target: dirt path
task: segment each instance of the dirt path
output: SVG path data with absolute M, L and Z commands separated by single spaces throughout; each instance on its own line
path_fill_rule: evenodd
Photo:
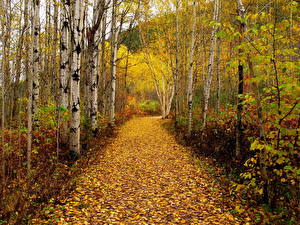
M 64 204 L 56 206 L 51 217 L 52 223 L 61 224 L 223 224 L 239 224 L 236 219 L 228 212 L 232 209 L 227 207 L 229 199 L 224 197 L 217 184 L 212 185 L 213 181 L 206 171 L 197 167 L 193 164 L 184 148 L 176 143 L 174 138 L 160 126 L 161 120 L 157 117 L 147 117 L 145 118 L 134 118 L 121 127 L 118 136 L 113 143 L 106 147 L 104 155 L 80 177 L 79 183 L 76 189 L 68 198 L 64 200 Z

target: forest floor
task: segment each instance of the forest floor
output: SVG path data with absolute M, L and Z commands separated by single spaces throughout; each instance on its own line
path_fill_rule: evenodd
M 162 120 L 157 117 L 138 117 L 132 119 L 122 126 L 113 142 L 106 147 L 95 163 L 87 168 L 78 178 L 76 189 L 58 203 L 43 209 L 44 216 L 31 220 L 32 224 L 166 224 L 247 224 L 230 213 L 235 207 L 235 201 L 215 178 L 204 168 L 197 166 L 191 159 L 188 149 L 176 143 L 176 139 L 161 126 Z

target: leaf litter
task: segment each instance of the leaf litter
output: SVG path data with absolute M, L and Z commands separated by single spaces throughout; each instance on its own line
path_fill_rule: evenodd
M 52 204 L 51 209 L 38 218 L 32 219 L 31 224 L 210 224 L 243 224 L 242 220 L 229 213 L 234 209 L 236 204 L 234 199 L 229 197 L 226 192 L 205 169 L 197 167 L 190 159 L 187 148 L 177 144 L 174 137 L 161 127 L 161 120 L 157 117 L 138 117 L 132 119 L 121 127 L 115 140 L 103 150 L 104 154 L 100 155 L 94 164 L 88 167 L 78 179 L 76 189 L 67 197 L 60 200 L 59 204 Z

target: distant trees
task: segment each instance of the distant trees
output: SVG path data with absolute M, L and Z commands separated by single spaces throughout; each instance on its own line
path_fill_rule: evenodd
M 38 113 L 53 103 L 55 106 L 56 118 L 53 122 L 57 128 L 58 151 L 65 155 L 63 149 L 68 149 L 73 157 L 77 158 L 81 154 L 80 131 L 83 124 L 89 124 L 87 129 L 96 132 L 98 127 L 98 117 L 100 112 L 105 116 L 109 115 L 111 124 L 115 123 L 116 105 L 125 103 L 115 99 L 117 88 L 123 88 L 116 83 L 118 60 L 118 49 L 122 41 L 119 36 L 122 31 L 122 24 L 128 24 L 132 27 L 138 14 L 140 1 L 130 3 L 120 0 L 109 1 L 103 0 L 95 0 L 92 7 L 93 17 L 87 14 L 91 7 L 80 0 L 73 1 L 63 0 L 61 5 L 58 1 L 51 2 L 47 0 L 35 0 L 31 3 L 22 0 L 12 2 L 8 0 L 1 0 L 1 18 L 1 42 L 0 46 L 1 60 L 1 74 L 2 78 L 1 87 L 1 105 L 2 143 L 6 142 L 4 135 L 6 127 L 13 126 L 24 110 L 27 110 L 27 159 L 28 173 L 31 169 L 32 153 L 35 148 L 35 130 L 44 125 L 40 118 L 45 115 Z M 79 83 L 82 77 L 87 83 L 87 92 L 82 91 L 84 84 Z M 5 172 L 5 153 L 3 150 L 2 161 L 3 175 Z M 45 20 L 41 20 L 40 15 L 45 11 Z M 80 113 L 85 105 L 86 116 Z M 106 19 L 108 14 L 112 15 L 112 21 Z M 111 70 L 111 77 L 107 76 L 107 70 Z M 86 104 L 81 104 L 82 100 Z
M 96 134 L 107 120 L 113 127 L 119 115 L 128 109 L 130 104 L 136 104 L 144 98 L 154 99 L 159 103 L 162 118 L 168 118 L 175 114 L 176 125 L 184 127 L 187 136 L 193 137 L 194 132 L 201 133 L 203 144 L 212 124 L 216 124 L 229 133 L 233 131 L 231 144 L 236 159 L 242 160 L 246 152 L 245 143 L 251 145 L 254 157 L 248 162 L 260 164 L 249 168 L 257 178 L 254 186 L 259 187 L 258 192 L 268 193 L 272 183 L 284 183 L 289 188 L 297 179 L 298 168 L 295 160 L 299 143 L 299 99 L 297 95 L 298 88 L 299 2 L 286 0 L 266 1 L 257 1 L 188 0 L 154 1 L 96 0 L 89 2 L 79 0 L 69 1 L 34 0 L 30 2 L 22 0 L 0 0 L 1 120 L 1 181 L 6 184 L 25 174 L 16 175 L 14 171 L 26 171 L 36 175 L 37 161 L 52 163 L 68 157 L 79 157 L 85 147 L 88 134 Z M 39 146 L 44 141 L 46 146 L 55 145 L 56 151 L 54 155 L 46 155 L 47 146 L 42 152 Z M 247 133 L 259 126 L 259 132 Z M 246 180 L 251 175 L 245 174 Z M 219 17 L 222 11 L 222 22 Z

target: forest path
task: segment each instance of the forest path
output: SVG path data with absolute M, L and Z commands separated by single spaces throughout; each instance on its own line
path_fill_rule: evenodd
M 231 208 L 227 206 L 230 201 L 222 192 L 220 187 L 204 169 L 199 168 L 192 163 L 189 155 L 185 148 L 177 144 L 174 137 L 161 127 L 161 120 L 157 117 L 144 117 L 142 118 L 134 118 L 121 127 L 116 139 L 104 149 L 104 153 L 95 164 L 89 167 L 80 177 L 76 189 L 64 200 L 64 204 L 55 206 L 54 212 L 51 216 L 52 224 L 223 224 L 239 224 L 236 219 L 228 212 Z

